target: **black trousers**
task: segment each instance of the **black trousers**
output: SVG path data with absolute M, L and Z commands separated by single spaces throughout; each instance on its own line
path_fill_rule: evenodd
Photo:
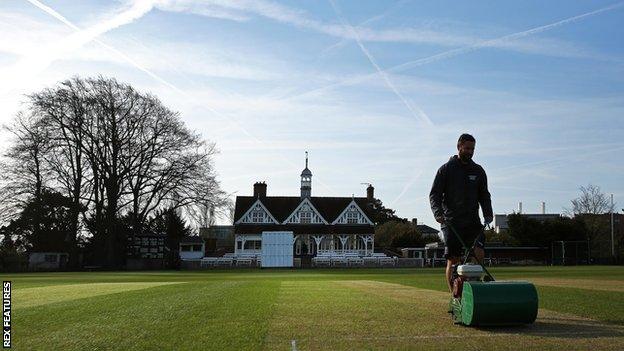
M 485 237 L 483 228 L 479 222 L 475 224 L 466 226 L 453 226 L 453 227 L 464 243 L 469 249 L 476 240 L 475 248 L 476 247 L 483 249 L 484 247 Z M 464 254 L 464 250 L 456 234 L 452 232 L 451 228 L 448 225 L 442 228 L 442 231 L 445 243 L 445 248 L 444 257 L 448 259 L 451 257 L 460 257 Z

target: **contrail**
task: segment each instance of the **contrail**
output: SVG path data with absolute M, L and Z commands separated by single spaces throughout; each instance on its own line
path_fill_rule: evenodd
M 439 140 L 437 134 L 431 133 L 427 133 L 426 136 L 427 140 L 423 141 L 427 146 L 423 148 L 419 148 L 418 153 L 415 158 L 420 164 L 415 164 L 414 167 L 416 170 L 414 173 L 406 183 L 401 191 L 389 204 L 389 206 L 394 206 L 407 192 L 416 182 L 421 176 L 425 167 L 423 163 L 420 158 L 420 155 L 429 153 L 434 149 L 437 144 Z
M 400 72 L 415 67 L 443 60 L 474 51 L 487 47 L 491 47 L 503 42 L 528 36 L 546 31 L 556 27 L 570 23 L 579 21 L 588 17 L 619 8 L 623 6 L 624 2 L 620 2 L 615 4 L 576 16 L 571 17 L 549 24 L 523 31 L 488 40 L 484 40 L 470 46 L 449 50 L 435 55 L 411 61 L 386 69 L 385 72 Z M 359 77 L 342 80 L 342 81 L 285 98 L 289 100 L 346 85 L 350 85 L 360 83 L 376 76 L 376 74 L 369 74 Z
M 404 104 L 415 118 L 422 120 L 427 126 L 433 126 L 433 123 L 424 111 L 417 107 L 413 107 L 397 89 L 390 79 L 385 71 L 381 69 L 374 58 L 362 43 L 358 33 L 355 30 L 341 14 L 340 11 L 333 0 L 329 0 L 330 3 L 339 19 L 347 29 L 351 31 L 357 44 L 373 66 L 384 80 L 386 84 Z
M 372 55 L 363 44 L 359 35 L 356 31 L 341 14 L 340 11 L 333 0 L 328 0 L 336 13 L 337 16 L 346 28 L 351 31 L 356 42 L 362 51 L 384 80 L 386 84 L 404 104 L 415 118 L 422 120 L 425 124 L 426 129 L 434 126 L 434 124 L 424 111 L 416 106 L 415 108 L 409 103 L 392 82 L 385 71 L 381 69 Z M 422 173 L 422 170 L 418 170 L 406 184 L 401 192 L 391 203 L 391 205 L 400 199 L 416 181 Z M 426 150 L 420 149 L 417 156 L 419 156 Z M 428 151 L 433 147 L 429 144 Z
M 514 170 L 520 168 L 525 168 L 530 166 L 534 166 L 544 164 L 558 162 L 560 161 L 573 160 L 584 157 L 597 155 L 607 153 L 612 153 L 617 151 L 624 150 L 624 146 L 621 146 L 613 148 L 607 149 L 580 154 L 576 154 L 555 158 L 544 160 L 536 161 L 520 164 L 499 168 L 493 171 L 505 171 Z
M 3 70 L 1 74 L 2 78 L 12 82 L 12 85 L 8 85 L 4 91 L 8 91 L 19 88 L 31 81 L 31 79 L 44 70 L 53 62 L 62 57 L 65 53 L 79 48 L 104 33 L 118 27 L 131 22 L 140 17 L 151 10 L 152 4 L 145 1 L 140 1 L 135 3 L 128 9 L 111 18 L 86 29 L 75 33 L 71 35 L 63 42 L 56 44 L 50 44 L 41 51 L 33 53 L 27 57 L 22 59 L 15 64 Z M 37 6 L 47 12 L 50 8 L 40 3 Z M 65 19 L 64 23 L 70 22 Z M 34 4 L 32 0 L 29 1 Z
M 511 40 L 522 38 L 531 35 L 543 32 L 562 25 L 578 21 L 585 18 L 624 6 L 624 1 L 616 4 L 583 14 L 572 17 L 539 27 L 493 39 L 481 41 L 471 46 L 451 50 L 425 58 L 404 63 L 390 68 L 389 71 L 393 72 L 397 72 L 425 64 L 438 61 L 456 56 L 462 54 L 470 52 L 486 47 L 491 47 L 497 44 Z
M 50 7 L 37 0 L 26 0 L 30 3 L 77 31 L 72 37 L 80 35 L 81 39 L 79 45 L 74 45 L 75 49 L 91 41 L 95 42 L 118 55 L 135 67 L 166 86 L 185 97 L 189 101 L 194 102 L 196 105 L 209 111 L 215 115 L 231 122 L 237 127 L 246 135 L 257 143 L 262 144 L 267 144 L 248 131 L 238 120 L 231 116 L 227 116 L 205 104 L 198 102 L 192 97 L 185 92 L 156 74 L 140 64 L 127 55 L 113 47 L 96 38 L 98 36 L 108 31 L 133 21 L 139 18 L 148 12 L 154 7 L 152 1 L 139 1 L 129 10 L 124 12 L 112 19 L 99 24 L 91 28 L 84 30 L 74 24 L 65 17 Z M 334 191 L 330 186 L 323 182 L 317 177 L 317 182 L 327 190 Z M 59 57 L 51 57 L 47 63 L 40 68 L 44 69 Z M 296 166 L 293 162 L 280 155 L 280 157 L 285 161 L 295 168 Z M 21 64 L 26 65 L 27 61 Z
M 135 67 L 148 75 L 154 79 L 179 93 L 184 94 L 184 92 L 164 79 L 143 66 L 122 52 L 94 37 L 92 40 L 110 51 L 118 55 Z M 26 0 L 29 2 L 62 22 L 73 29 L 79 32 L 83 30 L 71 22 L 65 17 L 53 9 L 37 0 Z
M 358 24 L 358 26 L 362 26 L 379 20 L 385 17 L 392 12 L 406 3 L 412 0 L 401 0 L 391 6 L 382 13 L 378 15 L 372 17 Z M 343 39 L 328 47 L 321 52 L 320 56 L 326 55 L 329 51 L 333 50 L 342 46 L 350 40 Z

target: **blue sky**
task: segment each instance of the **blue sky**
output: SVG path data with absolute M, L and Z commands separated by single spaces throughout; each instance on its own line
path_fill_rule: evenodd
M 437 168 L 456 152 L 456 138 L 465 131 L 478 139 L 474 160 L 486 169 L 495 213 L 511 213 L 522 200 L 524 212 L 538 212 L 544 200 L 548 212 L 561 212 L 579 192 L 578 187 L 593 183 L 624 205 L 624 2 L 596 1 L 339 1 L 253 1 L 225 0 L 93 1 L 3 0 L 0 4 L 0 98 L 0 122 L 8 123 L 23 101 L 23 95 L 75 75 L 110 75 L 158 95 L 166 105 L 180 112 L 185 123 L 218 145 L 216 166 L 223 188 L 233 196 L 251 194 L 254 181 L 267 181 L 269 195 L 298 195 L 305 150 L 309 150 L 314 196 L 365 196 L 366 181 L 376 186 L 376 196 L 400 215 L 434 225 L 427 196 Z

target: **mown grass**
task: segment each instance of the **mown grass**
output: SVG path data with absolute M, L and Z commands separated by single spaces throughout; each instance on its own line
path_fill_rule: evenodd
M 624 349 L 624 294 L 616 290 L 624 289 L 624 267 L 594 266 L 590 267 L 549 267 L 493 268 L 492 273 L 499 279 L 536 278 L 543 318 L 534 328 L 509 331 L 481 331 L 453 326 L 445 312 L 446 289 L 442 269 L 388 269 L 254 270 L 64 273 L 7 274 L 1 278 L 13 281 L 13 339 L 15 349 L 34 350 L 121 349 L 125 350 L 186 349 L 240 350 L 247 349 L 292 349 L 292 339 L 298 350 L 315 349 L 407 349 L 418 348 L 451 349 L 465 344 L 468 348 L 517 349 L 519 345 L 528 349 L 580 349 L 594 345 L 609 349 Z M 581 288 L 546 285 L 549 278 L 592 281 Z M 594 321 L 582 323 L 568 316 L 590 318 Z M 601 288 L 600 280 L 612 291 Z M 463 343 L 456 337 L 468 337 Z M 572 333 L 561 332 L 568 329 L 576 331 Z M 499 342 L 514 339 L 514 343 Z

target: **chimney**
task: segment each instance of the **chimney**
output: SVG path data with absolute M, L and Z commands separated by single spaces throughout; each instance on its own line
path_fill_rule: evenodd
M 545 214 L 546 213 L 545 208 L 545 202 L 542 202 L 541 204 L 542 214 Z
M 371 183 L 369 185 L 366 190 L 367 190 L 367 201 L 370 202 L 374 202 L 374 188 Z
M 518 213 L 521 214 L 522 214 L 522 202 L 519 202 L 518 209 Z
M 267 185 L 264 183 L 266 182 L 256 182 L 254 185 L 254 198 L 264 198 L 266 197 L 267 189 Z
M 417 220 L 417 218 L 412 218 L 412 223 L 415 227 L 418 223 Z

